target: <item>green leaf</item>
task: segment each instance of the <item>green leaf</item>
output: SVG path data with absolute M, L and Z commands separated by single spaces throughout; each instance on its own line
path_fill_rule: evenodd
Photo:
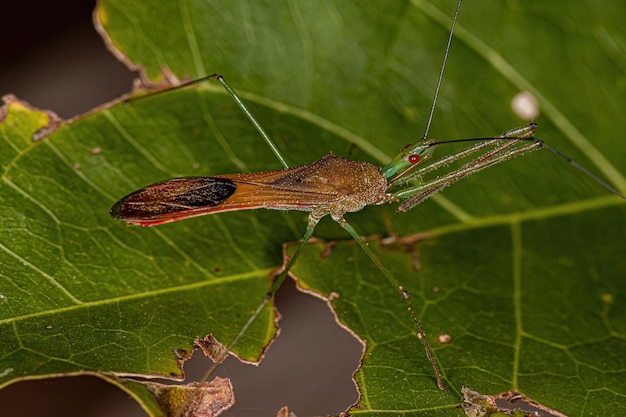
M 31 142 L 31 135 L 46 125 L 45 115 L 15 103 L 9 106 L 0 131 L 1 192 L 0 263 L 1 384 L 54 374 L 101 371 L 117 374 L 179 374 L 174 350 L 191 350 L 194 338 L 212 333 L 225 344 L 233 338 L 268 289 L 270 272 L 282 263 L 281 244 L 299 239 L 306 225 L 306 214 L 264 211 L 225 213 L 149 229 L 128 227 L 109 218 L 108 210 L 117 199 L 147 184 L 172 177 L 266 170 L 281 167 L 221 87 L 209 82 L 194 89 L 170 92 L 127 104 L 114 105 L 67 124 L 41 142 Z M 323 259 L 324 244 L 311 244 L 293 270 L 303 286 L 333 296 L 339 319 L 368 343 L 362 370 L 357 375 L 363 399 L 352 415 L 456 415 L 462 385 L 486 395 L 515 389 L 546 405 L 572 415 L 615 415 L 626 410 L 623 350 L 626 346 L 623 241 L 626 220 L 624 203 L 549 152 L 540 151 L 473 176 L 406 214 L 394 215 L 392 207 L 372 207 L 346 217 L 364 235 L 401 236 L 380 254 L 410 291 L 453 394 L 438 391 L 402 299 L 336 224 L 326 218 L 316 229 L 316 237 L 339 241 Z M 164 69 L 182 79 L 220 72 L 241 95 L 293 165 L 311 162 L 330 152 L 383 165 L 404 145 L 422 137 L 454 5 L 416 0 L 373 3 L 343 2 L 183 2 L 152 5 L 140 2 L 102 1 L 97 16 L 118 52 L 157 82 Z M 626 146 L 621 139 L 626 108 L 626 34 L 620 18 L 626 11 L 620 2 L 576 2 L 566 5 L 536 2 L 463 5 L 430 136 L 439 139 L 490 136 L 522 124 L 509 109 L 510 99 L 520 90 L 532 90 L 541 104 L 540 135 L 546 142 L 626 191 Z M 245 359 L 257 358 L 274 333 L 271 310 L 266 308 L 234 350 Z M 436 345 L 437 334 L 451 334 L 451 344 Z M 157 414 L 144 396 L 143 405 Z

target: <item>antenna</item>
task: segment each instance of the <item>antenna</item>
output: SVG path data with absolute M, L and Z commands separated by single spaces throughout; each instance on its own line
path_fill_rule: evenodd
M 422 140 L 426 140 L 432 121 L 441 85 L 448 57 L 455 28 L 461 5 L 462 0 L 458 0 L 457 7 L 453 18 L 451 27 L 448 39 L 438 80 L 431 108 L 426 127 Z

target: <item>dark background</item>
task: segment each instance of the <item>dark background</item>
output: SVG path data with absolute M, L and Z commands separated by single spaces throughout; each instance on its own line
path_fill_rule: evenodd
M 0 95 L 12 94 L 38 108 L 52 110 L 64 119 L 75 117 L 130 91 L 135 75 L 106 50 L 104 43 L 92 26 L 92 12 L 96 4 L 83 0 L 58 2 L 12 2 L 11 8 L 3 4 L 0 49 Z M 322 301 L 296 291 L 292 281 L 288 280 L 277 296 L 278 308 L 283 316 L 281 335 L 268 351 L 261 366 L 244 365 L 231 358 L 221 368 L 218 374 L 232 378 L 238 403 L 226 415 L 247 416 L 274 416 L 281 406 L 286 405 L 300 417 L 339 413 L 357 400 L 356 388 L 349 378 L 357 366 L 362 346 L 335 322 L 331 312 Z M 127 394 L 100 379 L 90 376 L 79 376 L 16 383 L 0 390 L 1 415 L 20 416 L 144 416 L 144 412 Z M 209 364 L 205 359 L 194 360 L 194 369 L 186 369 L 189 376 L 198 377 Z

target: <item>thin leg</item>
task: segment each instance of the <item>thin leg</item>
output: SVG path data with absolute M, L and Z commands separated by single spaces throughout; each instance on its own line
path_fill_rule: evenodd
M 228 93 L 233 99 L 255 127 L 279 161 L 280 161 L 284 168 L 289 168 L 289 166 L 274 142 L 254 117 L 234 90 L 229 86 L 221 75 L 213 74 L 211 77 L 217 78 L 222 84 Z
M 227 92 L 251 122 L 267 144 L 284 168 L 290 167 L 272 139 L 266 132 L 237 94 L 227 83 L 221 75 L 217 74 L 213 74 L 211 75 L 188 81 L 167 89 L 164 91 L 157 91 L 155 94 L 167 91 L 167 92 L 181 89 L 204 82 L 210 79 L 217 79 L 223 86 Z M 126 100 L 128 102 L 132 102 L 143 99 L 152 95 L 152 94 L 141 96 L 131 97 Z
M 307 243 L 310 239 L 319 220 L 310 214 L 307 229 L 303 237 L 295 252 L 285 267 L 274 281 L 270 289 L 266 294 L 260 305 L 256 309 L 238 333 L 224 349 L 225 354 L 219 358 L 215 358 L 215 362 L 213 364 L 202 377 L 199 382 L 206 382 L 215 371 L 218 366 L 226 359 L 227 355 L 246 332 L 278 290 L 286 278 L 289 272 L 302 252 Z M 181 417 L 186 412 L 189 405 L 193 403 L 196 398 L 200 393 L 200 389 L 189 395 L 174 417 Z
M 470 175 L 509 159 L 540 148 L 542 147 L 542 142 L 538 141 L 520 147 L 507 150 L 509 145 L 497 149 L 493 152 L 482 156 L 468 163 L 459 169 L 416 187 L 404 190 L 398 193 L 397 197 L 403 197 L 412 196 L 408 200 L 402 203 L 397 212 L 404 212 L 409 210 L 439 191 L 448 186 Z
M 467 157 L 486 148 L 497 148 L 497 151 L 490 151 L 476 159 L 484 159 L 491 153 L 498 153 L 510 146 L 514 146 L 519 139 L 538 141 L 532 137 L 536 128 L 535 123 L 525 126 L 510 130 L 497 137 L 453 140 L 438 142 L 431 142 L 429 147 L 447 144 L 465 142 L 473 142 L 478 141 L 478 143 L 455 153 L 439 159 L 424 166 L 413 172 L 411 171 L 418 165 L 414 165 L 398 175 L 392 178 L 388 183 L 389 186 L 403 184 L 417 178 L 421 179 L 426 174 L 448 165 L 453 162 Z
M 343 227 L 353 238 L 374 264 L 381 270 L 383 274 L 405 301 L 408 309 L 417 329 L 417 337 L 422 341 L 426 354 L 435 374 L 438 386 L 441 390 L 448 391 L 442 379 L 438 366 L 428 342 L 426 334 L 416 313 L 409 293 L 389 269 L 385 267 L 376 255 L 362 239 L 353 227 L 342 217 L 335 219 L 341 227 Z

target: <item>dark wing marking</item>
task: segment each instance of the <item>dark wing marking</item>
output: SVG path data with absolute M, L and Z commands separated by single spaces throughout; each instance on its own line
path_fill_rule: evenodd
M 114 218 L 126 220 L 131 223 L 138 223 L 142 220 L 155 220 L 171 215 L 178 214 L 201 208 L 218 206 L 236 192 L 237 187 L 233 181 L 225 178 L 201 177 L 192 177 L 188 178 L 177 178 L 154 184 L 132 193 L 124 197 L 111 208 L 110 213 Z M 155 224 L 161 223 L 156 221 Z

